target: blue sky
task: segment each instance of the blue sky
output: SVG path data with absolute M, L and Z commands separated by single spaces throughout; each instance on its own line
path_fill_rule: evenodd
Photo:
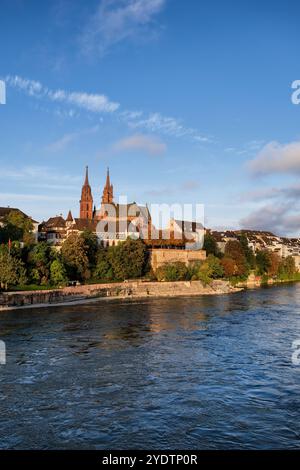
M 16 206 L 40 220 L 72 209 L 74 217 L 78 215 L 80 194 L 85 165 L 89 165 L 95 203 L 99 204 L 107 166 L 109 165 L 116 195 L 126 194 L 128 199 L 143 203 L 205 203 L 206 225 L 213 227 L 269 229 L 283 235 L 299 235 L 300 213 L 300 107 L 291 103 L 292 82 L 300 78 L 299 44 L 300 40 L 299 18 L 300 6 L 297 1 L 269 1 L 129 0 L 55 0 L 44 2 L 33 0 L 0 0 L 0 77 L 7 82 L 7 104 L 0 107 L 0 206 Z

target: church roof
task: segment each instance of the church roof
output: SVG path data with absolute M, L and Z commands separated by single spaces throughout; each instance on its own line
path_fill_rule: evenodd
M 149 210 L 147 206 L 143 206 L 133 202 L 134 203 L 122 204 L 111 203 L 109 204 L 104 204 L 101 211 L 101 209 L 95 212 L 100 215 L 102 211 L 107 209 L 109 216 L 116 217 L 124 216 L 133 217 L 143 217 L 149 220 L 151 219 L 151 215 Z M 110 209 L 111 211 L 113 213 L 110 213 Z

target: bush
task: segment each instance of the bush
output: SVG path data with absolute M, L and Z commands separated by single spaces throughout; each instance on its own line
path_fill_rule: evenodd
M 157 269 L 155 274 L 158 281 L 176 281 L 187 280 L 189 277 L 189 273 L 188 269 L 184 263 L 180 262 L 175 262 L 177 263 L 169 263 L 162 266 Z

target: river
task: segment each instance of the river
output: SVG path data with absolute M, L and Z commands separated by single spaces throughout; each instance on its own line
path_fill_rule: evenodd
M 300 338 L 300 283 L 246 291 L 230 295 L 159 299 L 102 301 L 78 305 L 18 310 L 0 313 L 0 339 L 6 343 L 7 363 L 0 366 L 0 448 L 29 449 L 177 449 L 277 449 L 300 448 L 300 367 L 292 363 L 292 342 Z

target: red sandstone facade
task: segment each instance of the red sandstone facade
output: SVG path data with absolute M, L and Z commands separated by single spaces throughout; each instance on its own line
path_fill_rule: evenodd
M 93 217 L 93 199 L 91 189 L 91 187 L 89 183 L 88 172 L 88 167 L 86 167 L 86 174 L 84 184 L 82 188 L 80 204 L 80 219 L 90 219 L 90 221 Z

